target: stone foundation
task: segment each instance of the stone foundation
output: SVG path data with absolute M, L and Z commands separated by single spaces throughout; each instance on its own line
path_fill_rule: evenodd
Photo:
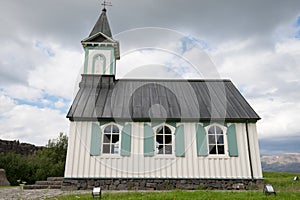
M 90 190 L 94 187 L 100 187 L 104 190 L 172 190 L 176 189 L 193 190 L 253 190 L 262 189 L 264 184 L 264 180 L 260 179 L 253 180 L 243 179 L 64 179 L 62 186 L 62 190 L 85 190 L 90 189 Z

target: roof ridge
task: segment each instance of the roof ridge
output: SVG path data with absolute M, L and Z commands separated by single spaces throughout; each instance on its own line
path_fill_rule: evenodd
M 149 81 L 154 82 L 152 81 L 161 82 L 179 82 L 177 81 L 184 82 L 200 82 L 198 81 L 203 82 L 233 82 L 229 79 L 137 79 L 131 78 L 133 79 L 128 78 L 122 79 L 124 78 L 118 78 L 120 79 L 116 79 L 116 81 Z

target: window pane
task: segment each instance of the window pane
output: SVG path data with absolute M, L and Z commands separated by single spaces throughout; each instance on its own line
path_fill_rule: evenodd
M 111 130 L 112 126 L 111 125 L 107 126 L 104 130 L 104 133 L 111 133 Z
M 163 135 L 157 135 L 156 137 L 156 141 L 160 144 L 163 144 Z
M 208 136 L 209 138 L 209 144 L 215 144 L 216 143 L 215 136 L 216 135 L 210 135 Z
M 114 125 L 113 127 L 112 125 L 112 133 L 119 133 L 119 128 L 118 127 Z
M 223 135 L 218 135 L 217 138 L 217 144 L 224 144 L 224 140 Z
M 216 134 L 223 134 L 223 132 L 221 128 L 217 126 L 215 126 L 216 128 Z
M 208 133 L 209 134 L 215 134 L 214 129 L 215 126 L 213 126 L 209 128 Z
M 172 146 L 170 145 L 165 145 L 165 154 L 172 154 Z
M 218 145 L 218 154 L 224 154 L 225 153 L 224 149 L 224 145 Z
M 114 144 L 111 144 L 111 152 L 109 153 L 114 154 Z
M 112 137 L 112 143 L 115 143 L 119 141 L 119 134 L 113 134 Z
M 216 154 L 217 153 L 216 150 L 216 145 L 209 145 L 209 153 L 212 154 Z
M 158 150 L 158 154 L 163 154 L 164 152 L 163 153 L 164 148 L 163 150 L 163 145 L 159 145 Z
M 103 153 L 110 153 L 110 145 L 108 144 L 103 144 Z
M 116 143 L 114 146 L 114 154 L 119 154 L 119 145 Z
M 171 144 L 172 142 L 172 135 L 165 135 L 165 144 Z
M 157 129 L 157 134 L 163 134 L 163 127 L 162 126 Z
M 165 130 L 165 134 L 167 134 L 171 135 L 171 130 L 166 126 L 164 126 Z
M 104 137 L 104 141 L 102 142 L 106 143 L 110 143 L 111 139 L 110 141 L 111 138 L 111 135 L 109 134 L 105 134 Z

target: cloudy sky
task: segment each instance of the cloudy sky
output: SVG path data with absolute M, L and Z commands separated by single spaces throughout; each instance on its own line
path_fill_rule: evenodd
M 300 0 L 223 0 L 166 0 L 160 1 L 112 0 L 113 6 L 108 8 L 107 14 L 114 37 L 121 42 L 121 59 L 117 64 L 117 77 L 128 77 L 147 73 L 147 77 L 156 77 L 169 71 L 168 76 L 186 78 L 225 78 L 233 81 L 262 119 L 257 125 L 262 154 L 274 154 L 284 152 L 300 152 L 300 114 Z M 68 133 L 68 121 L 65 117 L 77 87 L 78 78 L 82 68 L 84 56 L 80 41 L 88 36 L 101 12 L 101 0 L 63 0 L 26 0 L 1 0 L 0 15 L 0 139 L 18 140 L 44 146 L 49 139 L 56 138 L 60 132 Z M 206 68 L 199 68 L 193 64 L 201 62 Z

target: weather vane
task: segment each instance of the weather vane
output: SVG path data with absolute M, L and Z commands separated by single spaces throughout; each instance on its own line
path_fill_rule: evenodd
M 102 4 L 101 4 L 102 6 L 103 4 L 104 10 L 106 6 L 112 6 L 112 3 L 110 2 L 108 2 L 104 0 Z

